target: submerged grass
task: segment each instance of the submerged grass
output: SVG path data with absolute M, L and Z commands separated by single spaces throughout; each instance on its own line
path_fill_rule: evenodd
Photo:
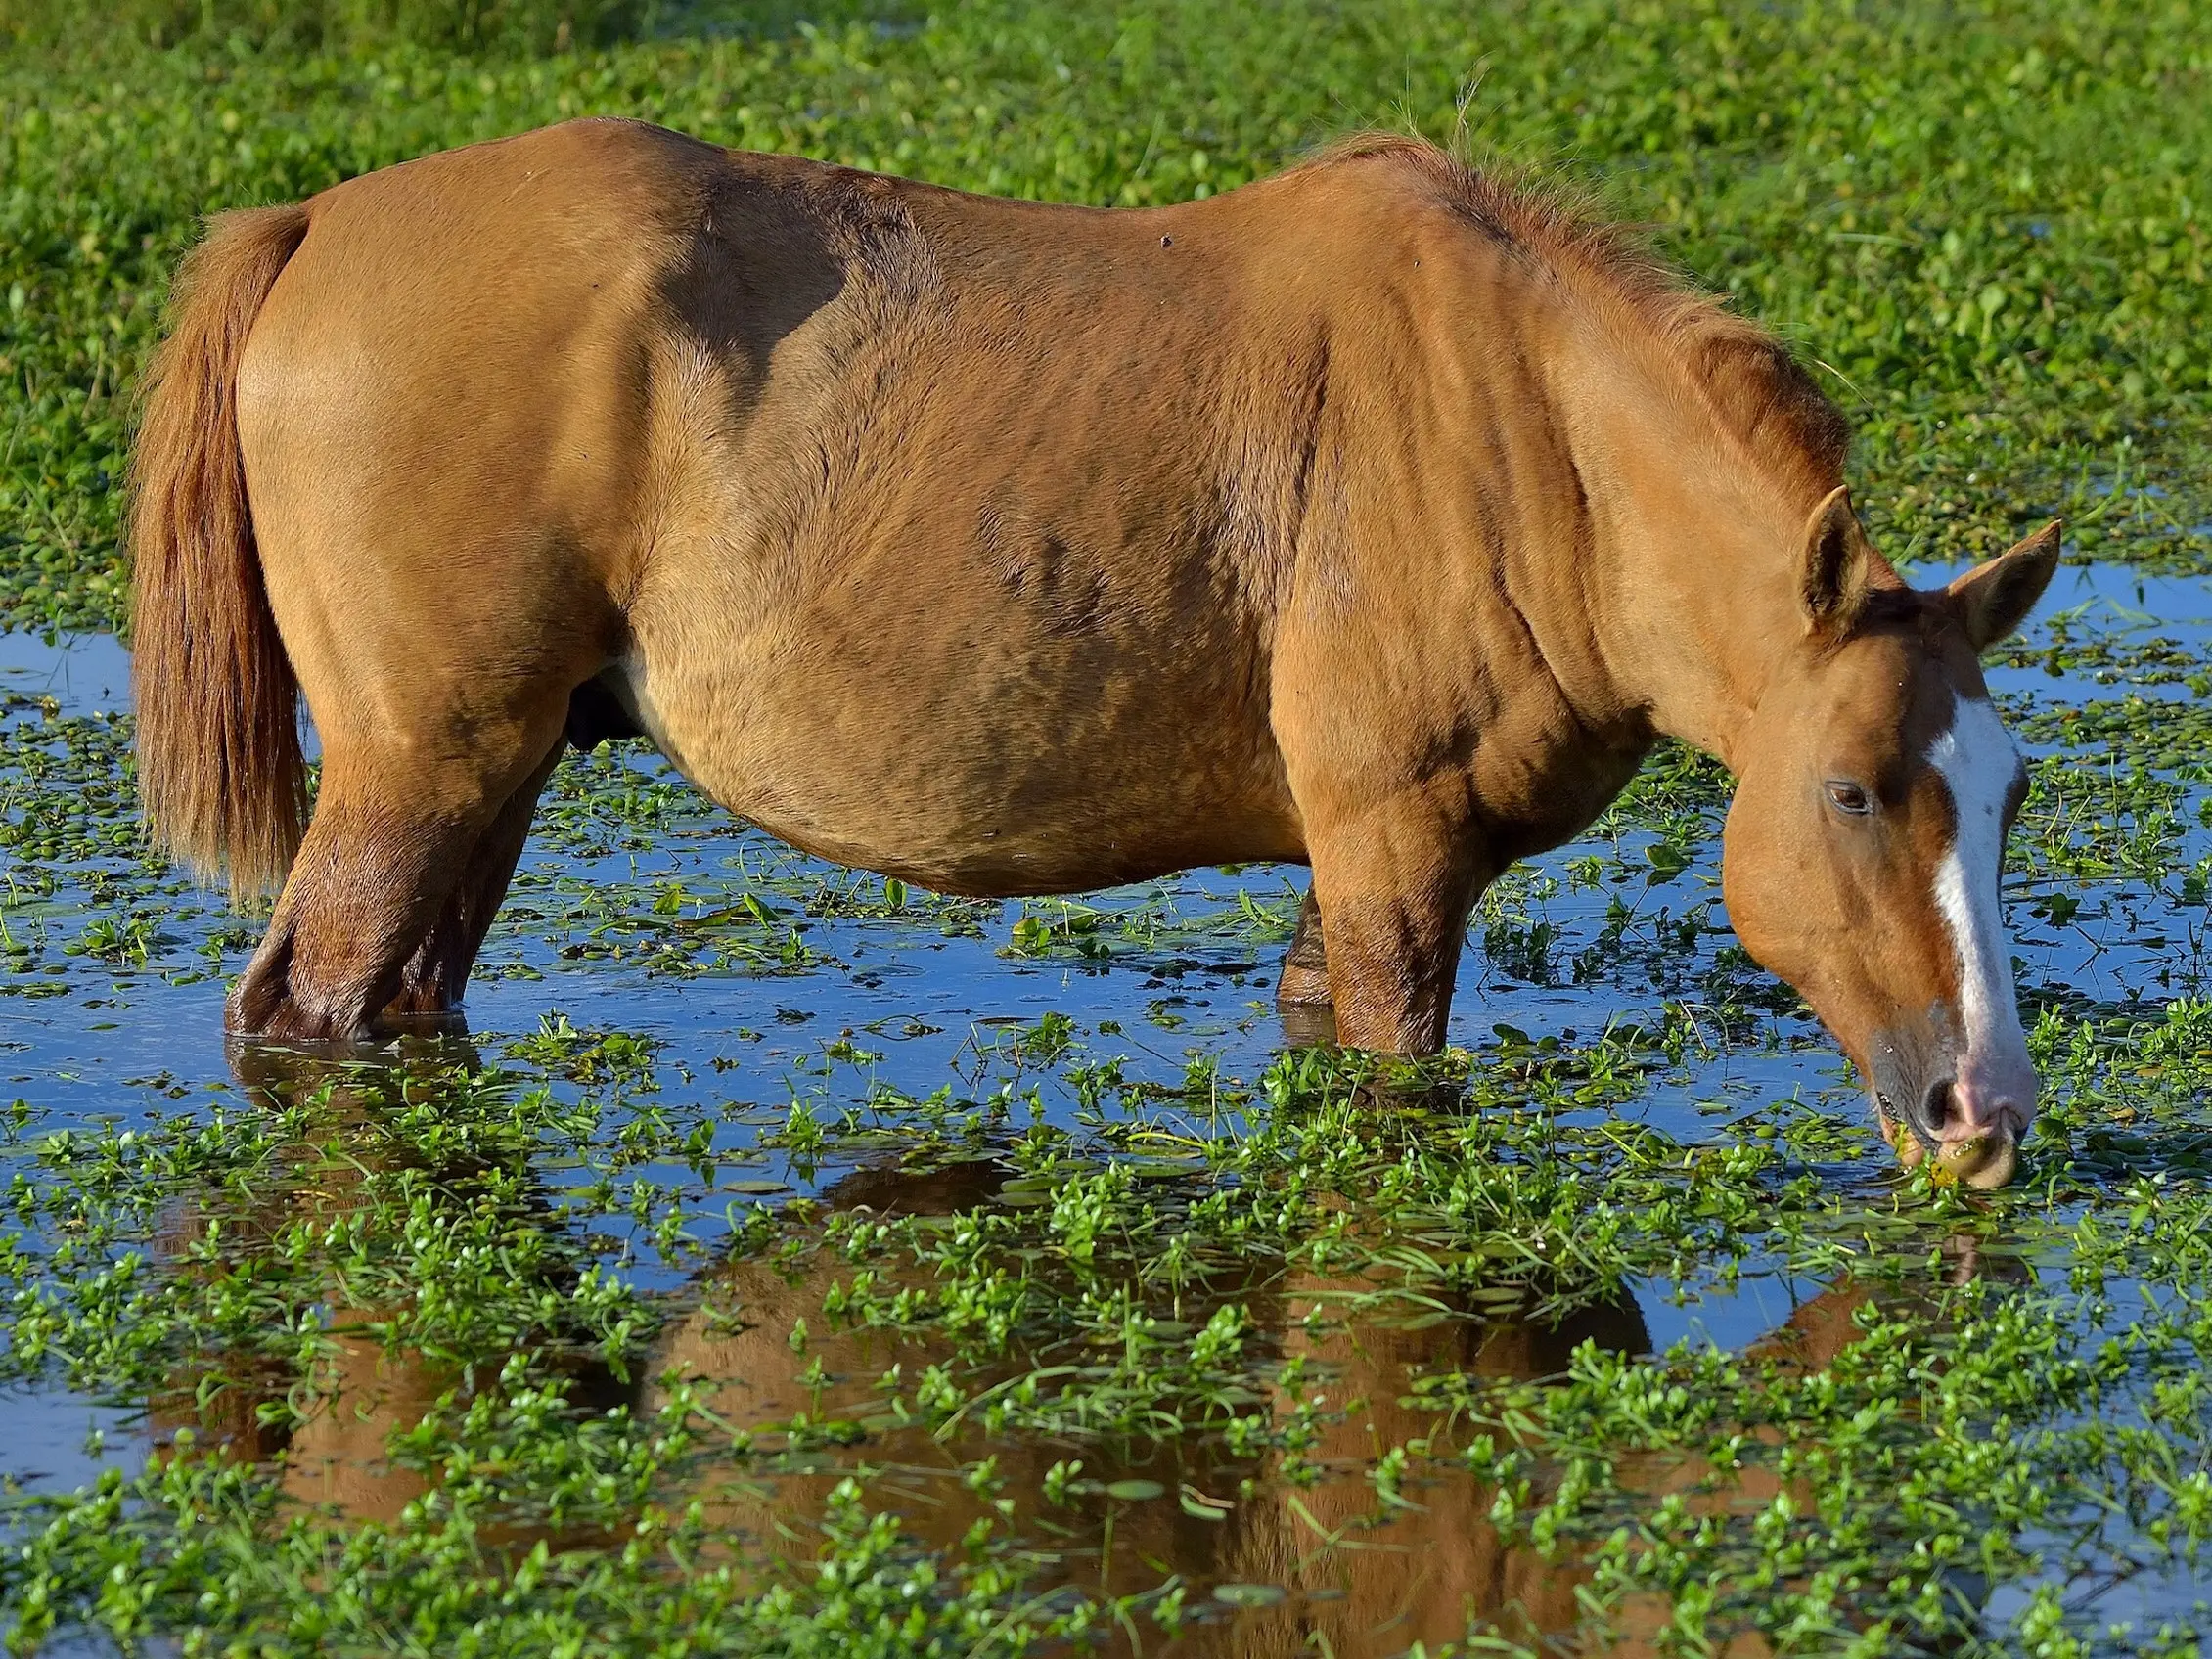
M 2073 1157 L 2046 1131 L 2033 1192 L 1984 1205 L 1908 1183 L 1873 1190 L 1840 1175 L 1869 1140 L 1808 1106 L 1770 1106 L 1756 1135 L 1688 1140 L 1602 1115 L 1649 1081 L 1641 1044 L 1452 1059 L 1425 1075 L 1428 1105 L 1372 1096 L 1353 1062 L 1293 1055 L 1245 1090 L 1197 1064 L 1180 1087 L 1136 1087 L 1065 1051 L 1046 1072 L 1084 1103 L 1073 1127 L 1036 1121 L 1017 1094 L 920 1101 L 880 1088 L 829 1119 L 807 1111 L 735 1148 L 749 1107 L 660 1097 L 658 1071 L 598 1037 L 550 1029 L 496 1064 L 448 1053 L 379 1065 L 275 1064 L 242 1105 L 35 1139 L 15 1182 L 11 1370 L 146 1406 L 165 1442 L 139 1473 L 14 1502 L 17 1541 L 0 1575 L 23 1645 L 59 1617 L 128 1633 L 202 1630 L 256 1652 L 973 1652 L 1132 1627 L 1195 1644 L 1262 1642 L 1276 1602 L 1353 1652 L 1360 1638 L 1443 1551 L 1449 1588 L 1481 1589 L 1476 1563 L 1551 1562 L 1557 1592 L 1518 1606 L 1416 1607 L 1416 1630 L 1472 1619 L 1534 1638 L 1605 1629 L 1696 1640 L 1750 1627 L 1786 1650 L 1974 1639 L 1991 1588 L 2063 1560 L 2077 1574 L 2194 1568 L 2207 1538 L 2203 1171 L 2081 1125 Z M 2067 1097 L 2119 1085 L 2138 1113 L 2198 1122 L 2212 1019 L 2198 1003 L 2126 1029 L 2046 1020 L 2037 1043 Z M 1747 1266 L 1818 1287 L 1766 1340 L 1735 1354 L 1685 1341 L 1652 1356 L 1632 1283 L 1707 1283 Z M 763 1163 L 853 1167 L 813 1200 L 750 1201 Z M 2077 1651 L 2055 1593 L 2012 1622 L 2039 1651 Z M 2150 1629 L 2125 1649 L 2180 1652 L 2189 1638 Z
M 127 721 L 17 695 L 6 713 L 1 929 L 32 1093 L 8 1117 L 7 1376 L 116 1409 L 100 1472 L 13 1491 L 0 1580 L 18 1649 L 70 1628 L 250 1653 L 947 1653 L 1078 1649 L 1242 1653 L 1544 1650 L 1623 1640 L 1638 1650 L 2195 1653 L 2208 1536 L 2212 1014 L 2204 984 L 2206 751 L 2196 703 L 2150 703 L 2204 633 L 2064 606 L 1999 678 L 2040 747 L 2009 897 L 2035 1054 L 2051 1089 L 2018 1188 L 1987 1198 L 1894 1175 L 1862 1111 L 1822 1092 L 1834 1066 L 1802 1009 L 1742 961 L 1709 896 L 1725 780 L 1693 756 L 1662 755 L 1592 837 L 1507 882 L 1478 917 L 1462 984 L 1491 1031 L 1421 1068 L 1291 1052 L 1205 1020 L 1208 994 L 1260 1000 L 1288 914 L 1276 874 L 1257 870 L 1099 896 L 1075 912 L 953 903 L 842 875 L 732 830 L 639 751 L 570 758 L 491 953 L 495 984 L 561 1005 L 612 974 L 642 1029 L 551 1013 L 504 1037 L 413 1040 L 356 1059 L 248 1049 L 211 1084 L 204 1061 L 49 1082 L 68 1033 L 145 1021 L 236 969 L 251 928 L 193 905 L 131 823 Z M 1105 989 L 1112 1017 L 986 1013 L 1023 967 Z M 974 1024 L 957 1044 L 897 975 L 942 976 L 957 952 L 992 965 L 952 992 Z M 2104 711 L 2157 706 L 2178 740 L 2112 766 Z M 728 1007 L 696 1031 L 668 1008 L 691 985 Z
M 1296 906 L 1283 872 L 1231 870 L 1071 902 L 978 906 L 828 869 L 727 823 L 639 747 L 565 761 L 472 997 L 475 1042 L 422 1037 L 355 1057 L 215 1048 L 215 1005 L 254 934 L 154 861 L 134 823 L 129 718 L 0 688 L 0 1290 L 9 1310 L 0 1422 L 28 1437 L 41 1400 L 102 1405 L 84 1452 L 23 1441 L 0 1494 L 0 1626 L 13 1652 L 49 1641 L 238 1654 L 906 1654 L 1511 1651 L 2198 1654 L 2212 1548 L 2212 1010 L 2204 951 L 2212 874 L 2212 601 L 2167 572 L 2209 568 L 2208 31 L 2189 5 L 1596 7 L 1034 5 L 997 0 L 902 20 L 531 56 L 104 46 L 97 58 L 20 49 L 0 74 L 0 608 L 19 626 L 112 627 L 122 612 L 113 479 L 168 266 L 204 210 L 291 196 L 421 151 L 588 111 L 649 115 L 713 137 L 1055 200 L 1152 202 L 1229 187 L 1352 125 L 1415 125 L 1570 173 L 1826 365 L 1860 425 L 1859 493 L 1893 552 L 1951 559 L 2064 511 L 2077 557 L 2128 560 L 2137 574 L 2061 594 L 1995 675 L 2034 771 L 2007 889 L 2023 1002 L 2050 1097 L 2014 1189 L 1982 1197 L 1895 1174 L 1817 1027 L 1730 939 L 1715 881 L 1727 779 L 1693 754 L 1663 751 L 1591 836 L 1502 880 L 1472 926 L 1451 1054 L 1415 1069 L 1279 1048 L 1267 995 Z

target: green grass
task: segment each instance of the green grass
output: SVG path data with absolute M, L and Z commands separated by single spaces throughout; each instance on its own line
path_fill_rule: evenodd
M 1588 184 L 1615 210 L 1651 224 L 1664 250 L 1821 361 L 1860 425 L 1859 493 L 1892 550 L 1986 551 L 2017 525 L 2064 510 L 2083 549 L 2165 561 L 2202 560 L 2212 512 L 2212 286 L 2206 279 L 2212 200 L 2212 31 L 2191 0 L 2019 7 L 1535 4 L 1480 11 L 1415 0 L 1235 8 L 1171 0 L 1116 7 L 997 0 L 880 29 L 862 23 L 756 40 L 669 40 L 554 58 L 460 59 L 399 44 L 368 56 L 105 52 L 85 69 L 30 53 L 0 73 L 0 613 L 20 624 L 110 624 L 121 606 L 115 494 L 132 382 L 156 336 L 166 273 L 207 210 L 295 197 L 404 157 L 590 112 L 643 116 L 735 145 L 793 151 L 980 190 L 1098 203 L 1163 202 L 1225 188 L 1282 165 L 1342 129 L 1382 123 L 1450 138 L 1464 120 L 1479 150 Z
M 442 49 L 540 51 L 601 45 L 646 32 L 659 12 L 651 0 L 113 0 L 99 9 L 58 5 L 51 0 L 0 0 L 0 43 L 42 56 L 94 55 L 113 50 L 188 46 L 289 51 L 363 49 L 402 42 Z
M 1689 1655 L 1751 1631 L 1780 1651 L 2197 1655 L 2212 1544 L 2212 660 L 2204 633 L 2094 605 L 2059 613 L 2004 652 L 2013 725 L 2041 748 L 2007 887 L 2032 1044 L 2050 1090 L 2016 1188 L 1988 1198 L 1895 1176 L 1804 1010 L 1733 946 L 1714 889 L 1725 776 L 1669 748 L 1583 842 L 1505 877 L 1478 915 L 1460 993 L 1480 1040 L 1412 1072 L 1265 1049 L 1266 992 L 1294 906 L 1276 871 L 1000 908 L 832 871 L 732 827 L 633 746 L 565 761 L 485 963 L 479 995 L 528 1017 L 459 1044 L 211 1084 L 214 995 L 255 935 L 153 859 L 135 825 L 128 717 L 74 714 L 0 689 L 0 1061 L 26 1099 L 0 1112 L 2 1379 L 134 1410 L 158 1452 L 93 1481 L 0 1489 L 0 1628 L 12 1652 L 68 1632 L 198 1653 L 947 1655 L 1083 1649 L 1393 1652 L 1333 1591 L 1469 1560 L 1553 1606 L 1550 1630 L 1625 1630 Z M 173 53 L 21 30 L 0 96 L 0 615 L 20 627 L 113 627 L 123 609 L 113 479 L 168 269 L 206 210 L 285 198 L 432 148 L 597 111 L 993 191 L 1097 202 L 1161 202 L 1233 186 L 1358 125 L 1467 128 L 1476 148 L 1587 187 L 1824 365 L 1859 425 L 1858 494 L 1892 552 L 1949 558 L 2064 511 L 2080 557 L 2212 572 L 2212 28 L 2191 5 L 1876 7 L 1000 4 L 799 29 L 763 11 L 718 13 L 743 38 L 657 36 L 564 55 L 535 35 L 471 58 L 425 47 L 463 11 L 302 10 L 324 32 L 254 49 L 244 3 Z M 1639 1306 L 1728 1308 L 1765 1288 L 1754 1331 L 1641 1352 Z M 167 1022 L 198 1022 L 167 1070 L 99 1055 Z M 1467 1652 L 1533 1644 L 1529 1621 L 1486 1608 Z M 982 974 L 956 1016 L 926 995 L 953 973 Z M 840 1023 L 874 975 L 898 1011 Z M 316 1486 L 333 1446 L 353 1486 Z M 581 1011 L 615 986 L 623 1023 Z

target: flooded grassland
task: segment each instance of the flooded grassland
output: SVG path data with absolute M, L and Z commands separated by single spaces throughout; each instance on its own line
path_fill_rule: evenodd
M 1460 1652 L 2200 1654 L 2212 1586 L 2212 1004 L 2206 983 L 2212 875 L 2212 31 L 2195 0 L 1808 4 L 1407 0 L 972 0 L 594 7 L 666 27 L 465 57 L 407 22 L 549 16 L 568 5 L 131 3 L 89 31 L 66 0 L 0 1 L 0 1645 L 58 1654 L 973 1656 L 1012 1652 L 1383 1656 Z M 1964 1194 L 1899 1172 L 1832 1044 L 1735 945 L 1718 893 L 1722 774 L 1666 750 L 1590 835 L 1501 879 L 1470 926 L 1447 1055 L 1391 1073 L 1287 1043 L 1271 995 L 1304 873 L 1255 866 L 1050 904 L 959 903 L 807 861 L 715 811 L 635 744 L 564 763 L 455 1033 L 420 1032 L 362 1054 L 224 1047 L 219 1007 L 259 929 L 150 859 L 136 825 L 117 525 L 132 398 L 177 257 L 207 211 L 297 198 L 403 157 L 588 112 L 1034 200 L 1146 206 L 1232 189 L 1360 126 L 1411 127 L 1589 190 L 1737 308 L 1781 330 L 1853 420 L 1853 488 L 1879 545 L 1904 559 L 1982 557 L 2061 515 L 2073 562 L 1993 677 L 2034 771 L 2004 891 L 2045 1104 L 2010 1188 Z M 204 26 L 175 51 L 123 38 L 153 15 Z M 75 30 L 44 58 L 14 31 L 36 14 Z M 252 36 L 277 12 L 331 28 Z
M 231 1641 L 336 1652 L 986 1651 L 1075 1642 L 1133 1652 L 1392 1654 L 1467 1637 L 1523 1647 L 2189 1652 L 2212 1591 L 2212 1419 L 2200 1347 L 2212 1334 L 2212 1002 L 2205 1002 L 2211 585 L 2073 566 L 1994 677 L 2036 774 L 2005 886 L 2027 1022 L 2051 1094 L 2011 1190 L 1969 1196 L 1898 1173 L 1831 1045 L 1734 945 L 1716 892 L 1723 776 L 1687 754 L 1663 755 L 1591 836 L 1502 880 L 1471 925 L 1449 1055 L 1379 1094 L 1354 1060 L 1287 1046 L 1270 995 L 1303 873 L 1254 867 L 1042 905 L 952 902 L 805 860 L 708 807 L 640 745 L 565 762 L 470 995 L 467 1035 L 422 1033 L 350 1057 L 222 1044 L 219 1000 L 256 930 L 149 859 L 135 827 L 121 653 L 107 640 L 7 641 L 0 792 L 0 1097 L 6 1108 L 5 1594 L 20 1644 L 54 1629 L 69 1651 Z

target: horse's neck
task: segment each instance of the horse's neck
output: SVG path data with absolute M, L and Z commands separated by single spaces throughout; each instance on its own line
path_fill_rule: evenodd
M 1779 658 L 1803 639 L 1797 561 L 1805 523 L 1816 497 L 1801 501 L 1809 486 L 1760 465 L 1703 403 L 1633 365 L 1591 352 L 1573 377 L 1560 383 L 1578 481 L 1588 505 L 1585 580 L 1586 628 L 1609 682 L 1603 693 L 1622 714 L 1729 762 Z

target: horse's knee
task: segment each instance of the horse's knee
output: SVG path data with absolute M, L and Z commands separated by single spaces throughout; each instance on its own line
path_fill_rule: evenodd
M 1326 976 L 1338 1040 L 1343 1046 L 1419 1055 L 1435 1052 L 1444 1042 L 1459 957 L 1471 905 L 1491 874 L 1484 849 L 1453 825 L 1429 826 L 1418 820 L 1379 839 L 1391 856 L 1377 860 L 1368 842 L 1349 837 L 1315 849 L 1316 931 L 1326 931 Z

